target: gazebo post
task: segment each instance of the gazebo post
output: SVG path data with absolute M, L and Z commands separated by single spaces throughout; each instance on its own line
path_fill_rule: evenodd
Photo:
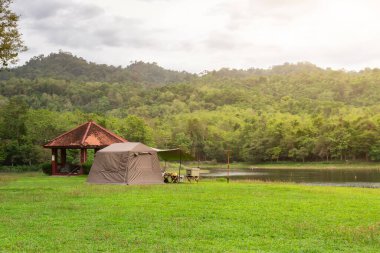
M 61 167 L 65 167 L 66 163 L 66 150 L 65 148 L 61 148 L 60 153 L 61 163 Z
M 82 165 L 83 164 L 86 162 L 87 158 L 87 149 L 83 148 L 81 148 L 80 151 L 80 164 L 81 162 L 80 170 L 80 174 L 83 174 L 84 173 Z
M 57 149 L 53 148 L 52 151 L 51 163 L 52 171 L 52 175 L 56 175 L 57 173 L 57 156 L 58 154 Z
M 82 148 L 80 151 L 80 163 L 82 164 L 86 162 L 87 158 L 87 149 Z

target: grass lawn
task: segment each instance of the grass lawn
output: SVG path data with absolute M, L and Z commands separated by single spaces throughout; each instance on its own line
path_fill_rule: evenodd
M 35 174 L 0 174 L 0 252 L 125 252 L 129 251 L 142 252 L 380 252 L 380 189 L 372 189 L 306 186 L 292 184 L 270 183 L 262 183 L 202 181 L 198 184 L 135 186 L 113 185 L 90 185 L 85 183 L 86 177 L 51 177 Z

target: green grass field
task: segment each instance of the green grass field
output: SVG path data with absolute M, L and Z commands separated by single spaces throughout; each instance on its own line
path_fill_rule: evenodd
M 202 181 L 197 184 L 135 186 L 113 185 L 88 185 L 85 177 L 50 177 L 35 173 L 27 174 L 0 174 L 0 252 L 190 252 L 380 252 L 380 189 L 371 189 L 307 186 L 293 184 L 232 182 Z

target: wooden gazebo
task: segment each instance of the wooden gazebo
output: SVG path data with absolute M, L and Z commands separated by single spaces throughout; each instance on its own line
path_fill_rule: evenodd
M 86 163 L 87 157 L 87 149 L 94 149 L 95 152 L 114 143 L 120 143 L 128 141 L 119 136 L 104 128 L 92 121 L 89 121 L 55 138 L 43 146 L 52 150 L 51 164 L 52 168 L 52 175 L 62 175 L 69 174 L 69 172 L 61 172 L 61 169 L 66 166 L 66 149 L 80 149 L 80 164 Z M 83 169 L 81 165 L 78 175 L 79 174 L 83 174 Z

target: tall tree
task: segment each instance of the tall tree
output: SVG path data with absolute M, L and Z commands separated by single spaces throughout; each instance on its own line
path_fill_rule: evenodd
M 129 141 L 136 142 L 141 142 L 148 145 L 154 145 L 153 140 L 152 134 L 153 130 L 147 125 L 143 119 L 137 116 L 133 115 L 129 115 L 125 120 L 123 123 L 123 127 L 120 129 L 116 131 L 116 132 L 120 134 L 124 137 Z
M 13 12 L 10 8 L 10 6 L 13 1 L 11 0 L 0 0 L 0 62 L 1 68 L 7 67 L 9 64 L 13 64 L 17 62 L 19 53 L 26 50 L 24 43 L 21 38 L 21 34 L 18 30 L 18 26 L 19 16 Z
M 0 139 L 2 143 L 2 150 L 0 153 L 3 153 L 3 157 L 9 164 L 20 163 L 24 162 L 26 160 L 24 155 L 28 155 L 31 151 L 30 146 L 26 147 L 24 146 L 29 144 L 25 142 L 26 130 L 26 126 L 25 126 L 27 111 L 28 109 L 26 104 L 20 97 L 15 97 L 10 99 L 7 105 L 3 107 L 0 111 L 1 116 L 0 123 Z
M 26 118 L 28 109 L 27 105 L 21 97 L 15 97 L 10 99 L 7 105 L 2 108 L 1 113 L 2 116 L 0 122 L 0 137 L 3 139 L 15 140 L 19 144 L 21 143 L 26 134 Z

